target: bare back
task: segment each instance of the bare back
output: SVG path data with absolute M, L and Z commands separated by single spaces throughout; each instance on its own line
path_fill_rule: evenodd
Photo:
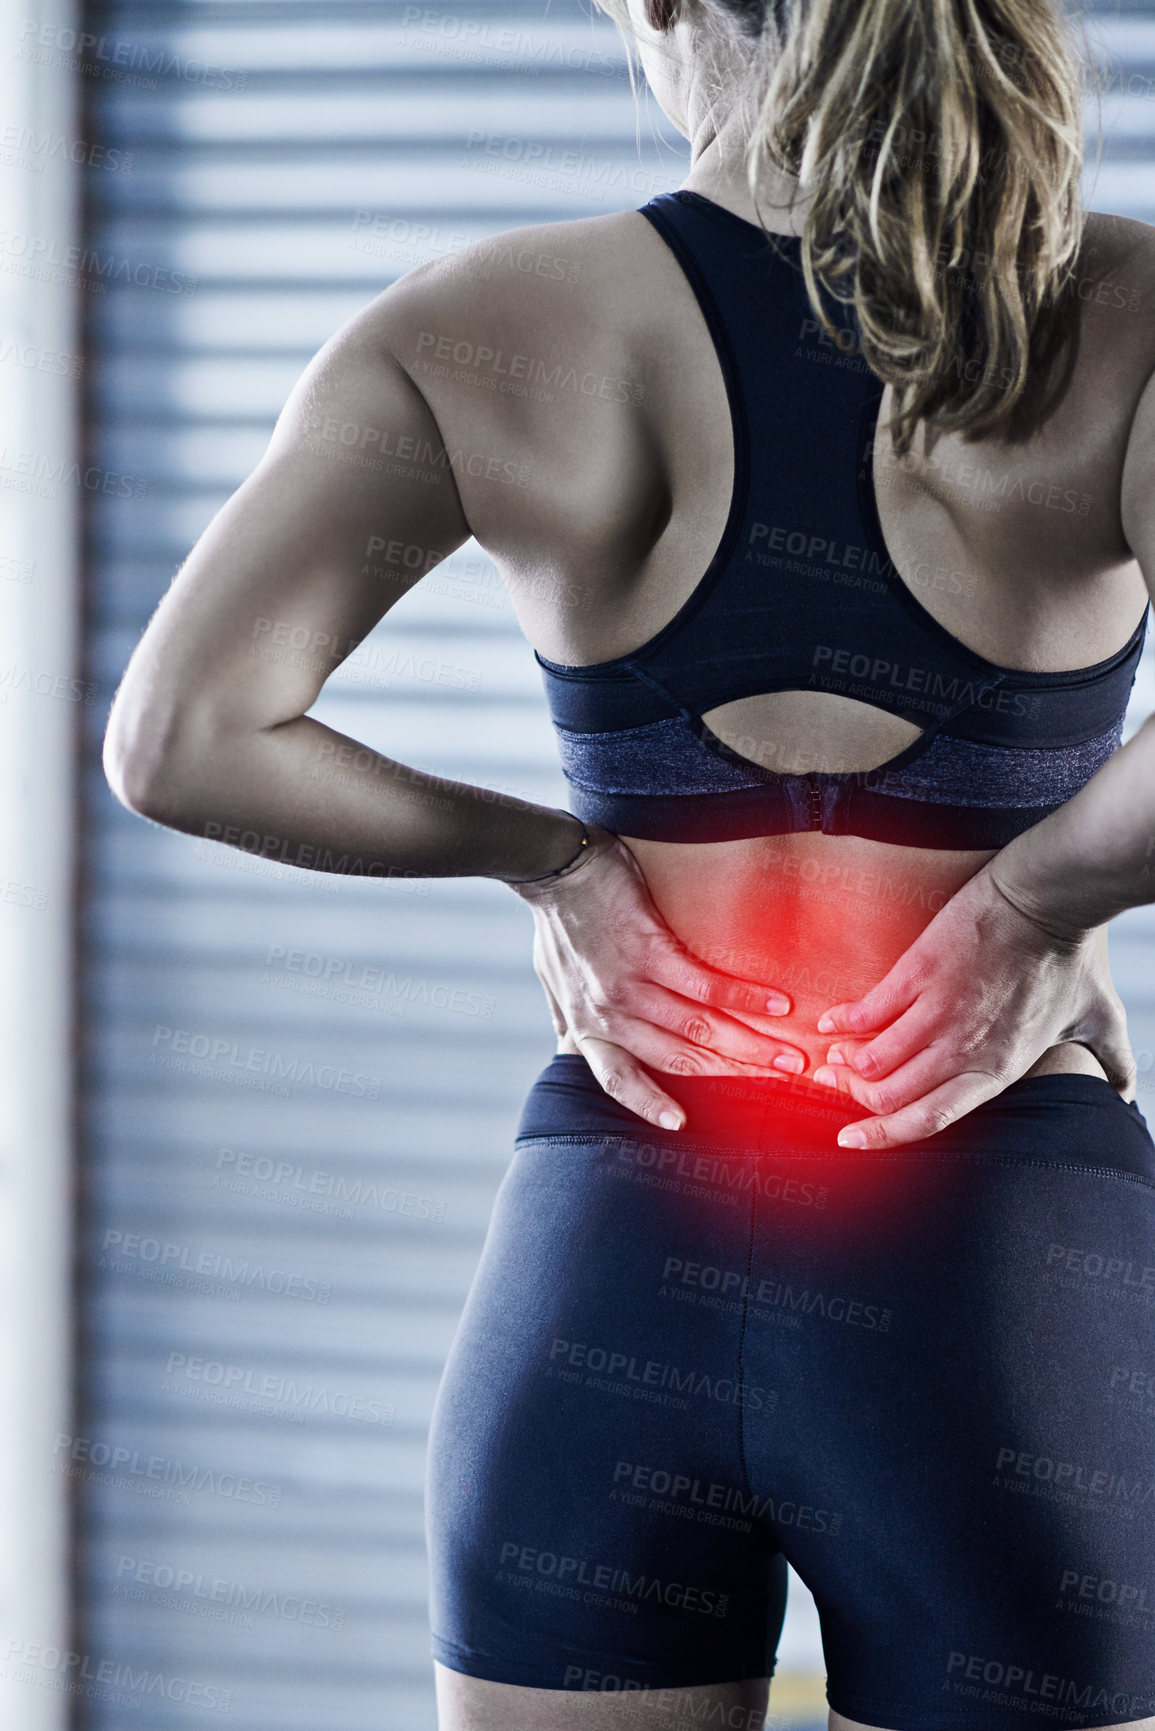
M 734 476 L 730 413 L 722 374 L 702 313 L 676 260 L 643 217 L 629 213 L 514 231 L 486 244 L 484 271 L 466 257 L 413 272 L 412 323 L 392 321 L 392 351 L 423 394 L 449 447 L 471 454 L 454 468 L 468 524 L 502 573 L 525 636 L 547 659 L 585 665 L 630 653 L 657 632 L 691 594 L 709 564 L 726 522 Z M 1155 364 L 1155 229 L 1116 217 L 1089 216 L 1078 271 L 1078 340 L 1063 397 L 1022 442 L 921 437 L 901 462 L 883 433 L 874 447 L 873 477 L 882 531 L 898 573 L 933 617 L 965 645 L 1000 665 L 1040 672 L 1080 668 L 1111 657 L 1133 633 L 1148 598 L 1143 574 L 1124 537 L 1120 506 L 1124 457 L 1136 405 Z M 873 984 L 991 851 L 911 848 L 813 832 L 702 845 L 629 838 L 664 918 L 694 951 L 717 965 L 782 985 L 795 1000 L 792 1017 L 773 1026 L 820 1063 L 827 1042 L 813 1031 L 818 1011 Z M 865 770 L 884 763 L 919 736 L 915 724 L 851 698 L 810 690 L 747 696 L 704 714 L 717 737 L 778 772 Z M 1067 1043 L 1034 1067 L 1103 1073 L 1086 1049 Z M 815 364 L 838 364 L 839 349 L 812 332 Z

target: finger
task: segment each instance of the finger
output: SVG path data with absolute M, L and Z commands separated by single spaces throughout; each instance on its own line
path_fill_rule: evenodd
M 624 1021 L 639 1026 L 651 1025 L 674 1035 L 681 1045 L 699 1046 L 742 1063 L 784 1069 L 787 1065 L 775 1063 L 779 1057 L 788 1057 L 795 1061 L 790 1067 L 799 1074 L 807 1067 L 807 1056 L 800 1048 L 700 1003 L 687 1000 L 650 981 L 636 982 L 628 1009 L 622 1008 L 613 1013 L 608 1031 L 615 1040 L 621 1036 Z M 636 1050 L 631 1039 L 626 1043 Z
M 755 982 L 725 973 L 700 960 L 674 940 L 656 949 L 649 966 L 649 978 L 691 1001 L 737 1012 L 777 1015 L 789 1014 L 793 1000 L 771 982 Z
M 968 1072 L 941 1085 L 920 1099 L 891 1114 L 848 1123 L 837 1133 L 840 1146 L 870 1149 L 881 1149 L 927 1140 L 1001 1091 L 1005 1084 L 1002 1080 L 983 1072 Z
M 923 983 L 913 971 L 903 968 L 900 961 L 882 980 L 859 1000 L 839 1004 L 824 1011 L 817 1021 L 818 1032 L 861 1034 L 884 1028 L 915 1002 Z
M 720 1076 L 747 1075 L 754 1078 L 779 1077 L 784 1073 L 801 1075 L 807 1067 L 807 1058 L 802 1052 L 781 1042 L 762 1041 L 755 1059 L 745 1060 L 709 1046 L 689 1041 L 649 1019 L 641 1020 L 628 1012 L 618 1011 L 596 1030 L 572 1030 L 574 1039 L 600 1038 L 629 1052 L 632 1057 L 654 1070 L 685 1076 Z
M 1103 1067 L 1112 1086 L 1127 1099 L 1135 1097 L 1138 1071 L 1128 1034 L 1126 1016 L 1121 1000 L 1105 1000 L 1098 1023 L 1076 1031 L 1076 1038 L 1090 1050 Z
M 861 1078 L 847 1065 L 821 1066 L 814 1073 L 814 1081 L 821 1086 L 829 1086 L 872 1113 L 880 1116 L 894 1113 L 929 1094 L 934 1089 L 949 1082 L 960 1074 L 958 1055 L 943 1047 L 929 1047 L 879 1082 L 869 1082 Z
M 630 1053 L 623 1048 L 596 1036 L 577 1037 L 577 1044 L 603 1091 L 617 1102 L 647 1121 L 666 1129 L 680 1129 L 685 1123 L 685 1111 L 672 1097 L 662 1091 Z
M 868 1038 L 845 1038 L 832 1044 L 827 1053 L 827 1064 L 844 1064 L 867 1082 L 887 1076 L 932 1044 L 938 1025 L 938 1017 L 921 1001 L 914 1004 L 887 1028 Z M 832 1058 L 831 1053 L 842 1054 Z
M 1103 1068 L 1112 1087 L 1126 1098 L 1135 1097 L 1138 1069 L 1128 1040 L 1119 1041 L 1110 1034 L 1105 1032 L 1100 1036 L 1085 1035 L 1078 1043 L 1083 1045 L 1096 1057 Z
M 690 1076 L 748 1075 L 752 1077 L 778 1076 L 784 1073 L 800 1075 L 808 1068 L 808 1060 L 803 1052 L 782 1042 L 763 1041 L 759 1045 L 756 1056 L 744 1059 L 719 1048 L 689 1041 L 655 1023 L 621 1018 L 620 1035 L 632 1053 L 649 1065 L 666 1073 Z
M 852 1056 L 869 1042 L 863 1037 L 853 1037 L 844 1035 L 828 1046 L 824 1062 L 828 1066 L 848 1065 Z

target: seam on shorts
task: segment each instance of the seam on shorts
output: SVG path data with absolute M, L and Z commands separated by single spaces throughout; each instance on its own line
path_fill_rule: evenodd
M 518 1137 L 513 1141 L 516 1148 L 540 1145 L 563 1145 L 599 1146 L 609 1142 L 622 1143 L 631 1146 L 648 1139 L 621 1132 L 558 1134 L 551 1133 Z M 679 1151 L 712 1156 L 746 1157 L 750 1158 L 764 1156 L 768 1151 L 755 1145 L 729 1143 L 718 1140 L 713 1142 L 697 1141 L 680 1141 L 667 1144 Z M 662 1141 L 657 1146 L 667 1146 Z
M 1155 1191 L 1155 1180 L 1124 1169 L 1065 1161 L 1052 1161 L 955 1151 L 900 1147 L 886 1150 L 854 1150 L 850 1157 L 854 1161 L 888 1161 L 895 1164 L 917 1160 L 949 1160 L 989 1167 L 1034 1168 L 1046 1171 L 1063 1170 L 1131 1182 Z M 775 1160 L 835 1160 L 847 1155 L 848 1150 L 834 1149 L 828 1151 L 779 1149 L 716 1141 L 711 1143 L 672 1142 L 670 1146 L 697 1153 L 757 1156 L 768 1156 Z M 609 1142 L 636 1143 L 640 1138 L 620 1132 L 611 1131 L 599 1134 L 544 1134 L 515 1138 L 515 1147 L 557 1144 L 599 1145 Z
M 749 1479 L 745 1451 L 744 1400 L 744 1347 L 747 1325 L 756 1217 L 756 1186 L 751 1185 L 750 1215 L 745 1276 L 743 1286 L 742 1308 L 739 1329 L 737 1383 L 739 1398 L 737 1405 L 738 1433 L 738 1455 L 740 1472 L 747 1495 L 754 1495 Z

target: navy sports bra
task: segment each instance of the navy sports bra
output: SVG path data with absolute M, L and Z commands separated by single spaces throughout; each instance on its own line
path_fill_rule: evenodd
M 641 210 L 677 257 L 702 310 L 724 375 L 732 422 L 735 473 L 728 518 L 716 553 L 697 587 L 666 626 L 632 654 L 583 667 L 556 663 L 538 656 L 574 812 L 619 834 L 696 843 L 812 829 L 928 848 L 999 848 L 1072 797 L 1118 747 L 1150 609 L 1119 653 L 1087 669 L 1038 674 L 1002 668 L 963 646 L 926 610 L 895 570 L 882 537 L 871 474 L 871 452 L 883 385 L 859 357 L 819 343 L 793 236 L 774 237 L 694 192 L 659 194 Z M 790 689 L 825 690 L 881 707 L 926 730 L 914 743 L 875 770 L 782 775 L 749 760 L 714 736 L 701 713 L 741 697 Z

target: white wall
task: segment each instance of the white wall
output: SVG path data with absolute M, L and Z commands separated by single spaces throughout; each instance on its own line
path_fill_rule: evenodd
M 72 764 L 80 691 L 76 685 L 75 533 L 81 473 L 70 469 L 75 459 L 77 336 L 70 273 L 48 262 L 64 255 L 75 234 L 74 114 L 71 69 L 37 47 L 26 21 L 58 30 L 71 24 L 69 0 L 3 0 L 0 4 L 0 1726 L 5 1731 L 57 1731 L 67 1723 L 67 1481 L 54 1470 L 57 1434 L 67 1429 L 69 1400 L 70 1028 L 74 778 Z

